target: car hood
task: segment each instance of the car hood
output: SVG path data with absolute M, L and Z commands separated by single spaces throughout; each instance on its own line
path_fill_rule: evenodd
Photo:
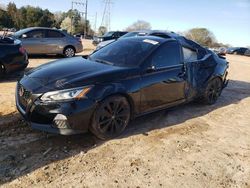
M 70 58 L 51 62 L 40 66 L 30 71 L 21 79 L 20 83 L 27 89 L 35 93 L 42 93 L 55 90 L 66 89 L 70 88 L 96 84 L 98 83 L 111 81 L 115 79 L 116 80 L 122 79 L 122 78 L 126 77 L 129 68 L 120 67 L 103 64 L 88 60 L 81 57 L 76 57 L 74 58 Z

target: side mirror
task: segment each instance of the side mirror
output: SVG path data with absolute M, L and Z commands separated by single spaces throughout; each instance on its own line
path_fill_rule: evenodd
M 28 38 L 27 34 L 23 34 L 22 33 L 21 38 L 25 38 L 23 39 Z

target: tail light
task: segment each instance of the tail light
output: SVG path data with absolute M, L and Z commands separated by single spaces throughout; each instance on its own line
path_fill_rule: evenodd
M 19 52 L 23 54 L 27 53 L 26 52 L 25 48 L 22 46 L 19 48 Z

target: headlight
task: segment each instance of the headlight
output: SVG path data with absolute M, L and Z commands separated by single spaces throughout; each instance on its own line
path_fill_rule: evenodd
M 44 101 L 56 101 L 65 100 L 78 99 L 78 100 L 85 97 L 88 92 L 89 92 L 92 87 L 90 86 L 86 87 L 76 88 L 71 89 L 56 91 L 48 92 L 42 95 L 41 100 Z

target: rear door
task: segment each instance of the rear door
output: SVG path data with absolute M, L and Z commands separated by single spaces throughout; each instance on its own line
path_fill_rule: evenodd
M 65 46 L 65 35 L 59 31 L 53 30 L 47 30 L 45 34 L 45 45 L 46 45 L 45 49 L 44 49 L 47 54 L 62 54 Z
M 21 38 L 22 43 L 26 50 L 27 50 L 28 54 L 43 54 L 45 51 L 46 44 L 44 43 L 47 42 L 43 39 L 45 39 L 45 30 L 41 29 L 35 29 L 37 30 L 28 31 L 30 32 L 25 33 L 24 37 Z
M 176 41 L 168 41 L 157 49 L 148 60 L 149 61 L 147 69 L 142 76 L 141 102 L 141 112 L 147 111 L 162 107 L 168 104 L 176 102 L 185 98 L 185 73 L 184 64 L 182 63 L 181 52 L 180 44 Z

